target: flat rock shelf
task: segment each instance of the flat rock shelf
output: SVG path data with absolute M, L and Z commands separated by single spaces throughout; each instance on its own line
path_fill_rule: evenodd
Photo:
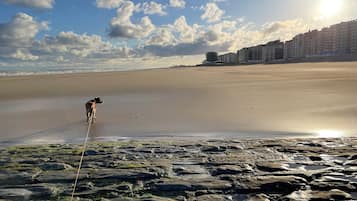
M 227 139 L 201 140 L 127 140 L 115 142 L 103 142 L 91 143 L 86 152 L 75 196 L 77 200 L 143 200 L 148 201 L 152 200 L 165 201 L 176 200 L 199 201 L 230 200 L 267 201 L 272 200 L 284 201 L 317 200 L 357 200 L 357 138 L 321 139 L 314 138 L 308 139 L 298 139 L 243 140 Z M 0 149 L 0 200 L 69 200 L 81 152 L 81 145 L 59 144 L 51 145 L 27 146 L 14 146 Z

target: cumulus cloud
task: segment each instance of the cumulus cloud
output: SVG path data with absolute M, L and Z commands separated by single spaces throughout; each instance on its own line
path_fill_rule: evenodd
M 229 48 L 229 44 L 225 43 L 224 43 L 217 45 L 210 45 L 204 38 L 200 38 L 195 41 L 191 43 L 182 43 L 170 45 L 149 45 L 144 47 L 143 50 L 146 53 L 150 55 L 162 57 L 178 56 L 191 55 L 196 55 L 203 54 L 208 51 L 225 51 Z
M 263 26 L 263 32 L 265 36 L 269 36 L 273 35 L 280 36 L 279 38 L 283 40 L 286 40 L 293 37 L 295 34 L 305 32 L 307 29 L 307 25 L 302 22 L 301 20 L 296 19 L 294 20 L 277 21 L 265 23 Z
M 186 3 L 185 0 L 170 0 L 169 4 L 171 7 L 184 8 L 185 8 Z
M 40 56 L 39 60 L 43 63 L 48 63 L 48 65 L 55 63 L 58 65 L 97 65 L 105 62 L 114 58 L 127 58 L 131 56 L 131 49 L 124 46 L 120 47 L 116 47 L 110 43 L 103 40 L 101 36 L 96 35 L 78 34 L 70 31 L 68 32 L 61 32 L 55 36 L 46 36 L 42 39 L 34 42 L 32 46 L 29 50 L 35 55 Z
M 130 1 L 125 1 L 117 10 L 117 16 L 112 19 L 110 24 L 109 31 L 109 36 L 111 37 L 134 38 L 140 38 L 148 36 L 155 28 L 155 27 L 152 23 L 149 17 L 146 16 L 142 18 L 140 22 L 136 24 L 132 23 L 131 18 L 135 9 L 136 9 L 134 4 Z
M 150 38 L 149 43 L 141 49 L 141 55 L 151 55 L 161 57 L 181 56 L 188 55 L 192 55 L 203 54 L 208 51 L 226 51 L 231 47 L 231 42 L 228 38 L 229 34 L 223 35 L 222 29 L 236 23 L 226 21 L 219 27 L 212 26 L 207 28 L 203 26 L 199 26 L 198 24 L 189 25 L 186 20 L 185 16 L 180 16 L 172 25 L 168 25 L 166 29 L 162 30 L 160 35 L 154 38 Z M 153 39 L 156 39 L 156 43 L 152 43 Z M 164 42 L 159 38 L 165 38 Z M 177 34 L 177 38 L 173 37 Z
M 225 12 L 218 7 L 216 3 L 211 3 L 213 2 L 209 3 L 208 3 L 203 7 L 200 9 L 204 10 L 203 16 L 202 14 L 200 19 L 205 20 L 210 23 L 216 22 L 221 20 L 221 19 Z
M 165 7 L 164 5 L 157 3 L 153 1 L 149 1 L 151 2 L 144 2 L 141 6 L 139 3 L 140 11 L 141 9 L 144 13 L 145 14 L 150 15 L 157 14 L 161 16 L 167 15 L 168 14 L 164 11 Z
M 147 15 L 152 15 L 156 14 L 162 16 L 167 15 L 167 13 L 165 10 L 167 6 L 161 4 L 154 1 L 149 1 L 141 3 L 135 4 L 131 1 L 127 0 L 96 0 L 96 6 L 99 8 L 113 9 L 121 7 L 122 5 L 127 6 L 128 4 L 132 4 L 134 9 L 133 8 L 133 12 L 142 12 Z
M 53 8 L 54 2 L 54 0 L 0 0 L 7 4 L 10 4 L 25 7 L 33 8 L 48 9 Z
M 34 61 L 48 64 L 62 62 L 67 62 L 74 65 L 80 63 L 85 63 L 89 64 L 92 60 L 96 60 L 96 61 L 118 57 L 129 57 L 131 53 L 131 49 L 124 46 L 120 47 L 113 46 L 110 42 L 104 41 L 101 37 L 97 35 L 77 34 L 73 32 L 61 32 L 55 36 L 45 36 L 41 39 L 36 39 L 36 35 L 41 31 L 47 30 L 48 28 L 47 22 L 38 22 L 33 17 L 23 13 L 17 13 L 9 22 L 0 24 L 0 57 L 2 61 L 20 62 L 25 61 L 29 62 Z
M 160 28 L 147 40 L 146 44 L 149 45 L 166 45 L 170 44 L 175 43 L 176 40 L 175 37 L 172 32 L 169 28 Z
M 82 57 L 86 57 L 91 54 L 95 52 L 104 52 L 112 49 L 112 45 L 108 42 L 104 42 L 100 36 L 94 35 L 90 35 L 84 34 L 80 35 L 73 32 L 61 32 L 56 36 L 46 36 L 41 40 L 35 42 L 32 48 L 33 51 L 41 54 L 42 55 L 68 56 Z
M 121 4 L 122 2 L 123 4 L 124 0 L 96 0 L 96 6 L 99 8 L 104 8 L 109 9 L 118 8 Z
M 197 24 L 191 25 L 193 26 L 188 25 L 186 20 L 185 16 L 181 16 L 174 22 L 173 27 L 173 28 L 179 35 L 179 41 L 182 42 L 192 42 L 194 41 L 196 36 L 199 29 L 199 27 Z
M 17 13 L 8 23 L 4 23 L 0 24 L 0 57 L 4 57 L 25 60 L 27 59 L 34 60 L 38 58 L 30 55 L 32 54 L 25 49 L 29 46 L 31 46 L 37 33 L 42 30 L 48 29 L 48 22 L 38 22 L 30 16 L 24 13 Z

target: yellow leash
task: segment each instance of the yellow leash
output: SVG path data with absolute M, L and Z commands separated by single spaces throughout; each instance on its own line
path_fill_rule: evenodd
M 79 164 L 75 180 L 73 189 L 71 197 L 71 201 L 73 201 L 74 196 L 78 180 L 83 160 L 85 151 L 87 146 L 87 143 L 90 131 L 93 118 L 92 114 L 89 120 L 89 123 L 86 136 L 83 147 L 83 149 Z

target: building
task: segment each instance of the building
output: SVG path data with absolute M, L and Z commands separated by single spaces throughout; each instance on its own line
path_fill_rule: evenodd
M 293 52 L 294 58 L 301 58 L 305 57 L 304 52 L 304 35 L 302 34 L 300 34 L 298 35 L 293 38 L 293 49 L 294 47 Z
M 220 62 L 224 64 L 231 65 L 237 64 L 238 62 L 238 57 L 236 53 L 226 53 L 228 54 L 219 55 L 218 58 L 218 62 Z
M 248 63 L 262 63 L 263 61 L 263 45 L 259 45 L 257 46 L 256 46 L 248 48 Z
M 350 22 L 343 22 L 332 26 L 332 28 L 336 29 L 335 40 L 335 46 L 336 54 L 338 55 L 342 55 L 350 53 L 351 49 L 351 39 Z
M 292 40 L 288 41 L 284 44 L 284 59 L 291 60 L 295 59 L 302 58 L 305 56 L 304 51 L 305 51 L 304 40 L 304 35 L 302 34 L 298 34 L 300 35 L 295 36 Z
M 216 52 L 207 52 L 206 55 L 206 62 L 209 62 L 214 63 L 218 61 L 218 53 Z
M 350 27 L 351 35 L 351 39 L 350 43 L 351 45 L 351 53 L 356 54 L 357 54 L 357 20 L 353 20 L 355 21 L 352 21 Z
M 294 59 L 295 57 L 293 45 L 294 45 L 293 40 L 288 40 L 290 41 L 286 41 L 284 45 L 284 58 L 285 60 Z
M 319 61 L 319 59 L 344 60 L 357 59 L 357 20 L 354 21 L 344 22 L 326 27 L 319 30 L 314 30 L 304 33 L 296 35 L 292 40 L 287 41 L 284 43 L 279 40 L 268 42 L 267 44 L 250 47 L 246 47 L 239 50 L 237 54 L 233 53 L 224 54 L 217 57 L 217 53 L 212 52 L 206 53 L 207 61 L 212 61 L 216 59 L 215 63 L 220 62 L 226 64 L 233 64 L 237 63 L 241 64 L 272 63 L 285 60 L 290 61 Z
M 238 63 L 241 64 L 246 64 L 248 63 L 249 49 L 247 48 L 242 48 L 242 49 L 238 51 L 237 56 L 238 54 Z
M 335 52 L 334 47 L 336 46 L 335 43 L 334 33 L 335 31 L 331 28 L 323 28 L 318 34 L 318 42 L 319 55 L 322 56 L 330 56 L 335 54 Z
M 303 38 L 304 36 L 304 51 L 303 55 L 306 57 L 311 57 L 315 56 L 319 54 L 318 37 L 319 34 L 318 30 L 315 30 L 311 31 L 304 33 Z
M 264 63 L 274 62 L 283 60 L 284 58 L 284 43 L 279 40 L 274 41 L 270 42 L 263 46 L 262 51 L 262 59 Z

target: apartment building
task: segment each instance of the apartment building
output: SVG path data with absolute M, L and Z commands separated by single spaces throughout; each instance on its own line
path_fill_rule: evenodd
M 248 63 L 249 53 L 249 49 L 247 48 L 243 48 L 237 52 L 238 56 L 238 62 L 241 64 L 246 64 Z
M 319 51 L 318 44 L 318 30 L 314 30 L 312 31 L 311 31 L 304 33 L 303 38 L 304 36 L 304 51 L 303 55 L 306 57 L 310 57 L 318 55 Z
M 236 53 L 226 53 L 228 54 L 219 55 L 218 58 L 218 62 L 220 62 L 226 64 L 231 64 L 229 65 L 237 64 L 238 62 L 238 58 Z
M 262 63 L 263 59 L 262 61 L 263 45 L 259 45 L 257 46 L 256 46 L 248 48 L 248 62 L 251 63 Z
M 350 22 L 344 22 L 331 26 L 332 30 L 333 29 L 335 40 L 334 38 L 335 44 L 335 52 L 337 55 L 341 55 L 350 53 L 351 51 L 351 37 L 350 26 Z
M 263 46 L 262 53 L 262 61 L 266 63 L 276 61 L 285 59 L 284 58 L 284 43 L 279 40 L 274 41 L 270 42 Z
M 353 20 L 355 21 L 352 21 L 350 26 L 351 36 L 351 43 L 350 41 L 351 47 L 351 53 L 356 54 L 357 54 L 357 20 Z
M 230 53 L 226 55 L 220 55 L 220 62 L 230 64 L 234 62 L 241 64 L 254 63 L 269 63 L 284 60 L 299 60 L 309 58 L 314 58 L 329 57 L 350 56 L 357 55 L 357 20 L 344 22 L 327 27 L 320 30 L 314 30 L 301 34 L 296 35 L 293 39 L 282 43 L 280 40 L 268 42 L 267 44 L 243 48 L 236 53 Z

